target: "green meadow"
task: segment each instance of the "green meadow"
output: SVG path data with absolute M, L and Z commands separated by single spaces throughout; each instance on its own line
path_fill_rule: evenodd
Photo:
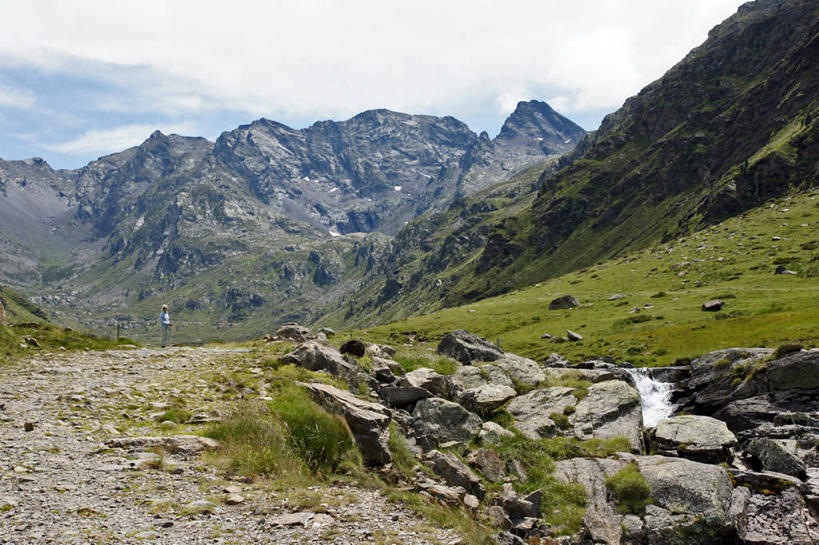
M 433 349 L 442 335 L 455 329 L 465 329 L 499 343 L 505 350 L 541 360 L 554 351 L 573 360 L 605 355 L 645 366 L 667 365 L 717 349 L 738 346 L 774 346 L 793 341 L 808 347 L 818 345 L 819 329 L 819 191 L 813 190 L 768 202 L 761 207 L 685 237 L 611 260 L 510 293 L 478 302 L 355 332 L 370 340 L 392 343 L 411 353 Z M 581 305 L 569 310 L 548 310 L 549 302 L 562 295 L 574 295 Z M 713 313 L 701 310 L 702 303 L 714 299 L 724 301 L 722 309 Z M 562 342 L 567 329 L 583 335 L 583 341 Z M 795 274 L 773 274 L 779 264 Z

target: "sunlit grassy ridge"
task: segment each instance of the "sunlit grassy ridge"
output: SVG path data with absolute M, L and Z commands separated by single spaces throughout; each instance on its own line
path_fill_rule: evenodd
M 819 339 L 819 191 L 813 190 L 769 202 L 761 207 L 684 238 L 607 261 L 509 294 L 362 331 L 364 337 L 400 344 L 411 336 L 418 341 L 437 342 L 441 335 L 455 329 L 466 329 L 500 343 L 506 350 L 542 359 L 555 351 L 573 359 L 606 355 L 644 365 L 663 365 L 721 348 L 733 346 L 776 346 L 786 341 L 815 345 Z M 582 306 L 569 310 L 548 311 L 549 301 L 567 293 L 577 297 Z M 558 343 L 540 337 L 547 333 L 555 337 L 565 336 L 567 329 L 580 333 L 585 340 L 574 343 Z M 720 312 L 702 312 L 701 304 L 711 299 L 721 299 L 725 304 Z M 773 275 L 778 264 L 798 274 Z M 615 293 L 627 296 L 610 300 Z

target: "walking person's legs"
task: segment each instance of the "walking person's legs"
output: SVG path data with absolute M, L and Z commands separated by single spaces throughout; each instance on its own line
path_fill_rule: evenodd
M 165 348 L 168 340 L 169 331 L 170 327 L 164 326 L 162 328 L 162 342 L 161 347 Z

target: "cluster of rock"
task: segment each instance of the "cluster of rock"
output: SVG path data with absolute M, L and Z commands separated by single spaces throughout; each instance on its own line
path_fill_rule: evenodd
M 323 328 L 314 334 L 306 327 L 294 322 L 288 322 L 279 327 L 275 335 L 264 335 L 263 340 L 267 342 L 289 341 L 296 342 L 303 342 L 310 339 L 326 340 L 335 336 L 335 331 L 329 328 Z
M 446 504 L 458 506 L 492 520 L 500 529 L 499 542 L 514 543 L 551 534 L 542 522 L 541 491 L 520 497 L 511 484 L 527 474 L 524 464 L 502 459 L 495 447 L 513 432 L 488 419 L 501 407 L 511 418 L 515 431 L 532 440 L 560 436 L 582 439 L 627 438 L 630 450 L 608 458 L 575 458 L 556 462 L 555 478 L 582 484 L 587 496 L 583 531 L 570 539 L 580 543 L 638 544 L 673 543 L 813 543 L 819 534 L 816 516 L 819 507 L 818 430 L 819 351 L 801 351 L 763 364 L 739 382 L 725 381 L 732 369 L 770 355 L 770 350 L 745 351 L 747 357 L 733 359 L 731 365 L 716 362 L 735 357 L 736 352 L 723 351 L 703 356 L 685 367 L 663 370 L 664 376 L 680 379 L 677 396 L 691 414 L 672 417 L 647 430 L 643 425 L 640 396 L 625 364 L 599 359 L 572 365 L 555 353 L 543 364 L 506 352 L 486 340 L 461 330 L 445 335 L 437 351 L 462 363 L 450 377 L 423 367 L 404 374 L 390 346 L 362 343 L 344 346 L 346 354 L 323 341 L 307 340 L 285 356 L 285 361 L 329 373 L 348 382 L 351 391 L 359 392 L 362 384 L 369 386 L 371 401 L 326 384 L 304 384 L 320 404 L 346 420 L 367 464 L 379 467 L 384 475 L 397 481 L 405 478 L 391 466 L 390 423 L 395 423 L 429 471 L 417 470 L 413 488 Z M 630 463 L 636 465 L 650 487 L 651 502 L 641 514 L 621 514 L 606 481 Z M 569 377 L 591 383 L 581 396 L 573 386 L 548 386 Z M 487 494 L 485 483 L 502 483 L 501 494 Z M 351 353 L 370 358 L 371 370 L 364 369 Z

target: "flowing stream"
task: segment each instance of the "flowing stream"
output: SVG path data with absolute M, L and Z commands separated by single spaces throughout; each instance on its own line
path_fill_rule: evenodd
M 654 427 L 660 420 L 670 417 L 676 407 L 671 401 L 673 383 L 658 382 L 651 377 L 647 369 L 639 368 L 627 369 L 629 374 L 633 379 L 641 398 L 644 427 Z

